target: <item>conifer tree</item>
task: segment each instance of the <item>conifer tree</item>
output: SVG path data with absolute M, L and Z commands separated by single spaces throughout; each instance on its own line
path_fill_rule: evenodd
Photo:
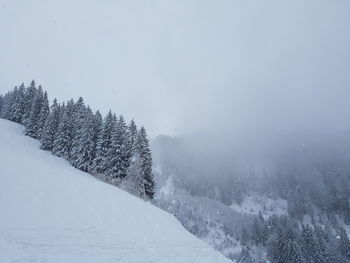
M 314 238 L 312 229 L 308 226 L 303 226 L 301 237 L 301 246 L 304 257 L 306 258 L 308 262 L 312 262 L 319 263 L 325 262 L 326 258 L 326 257 L 318 246 L 318 245 Z
M 81 170 L 85 171 L 89 171 L 90 166 L 93 159 L 94 143 L 94 125 L 93 121 L 94 116 L 89 106 L 86 111 L 84 120 L 83 125 L 80 129 L 76 131 L 77 133 L 75 137 L 75 142 L 73 143 L 71 155 L 70 159 L 72 165 Z
M 40 110 L 37 122 L 35 135 L 34 137 L 38 139 L 41 139 L 44 125 L 50 113 L 50 109 L 49 104 L 47 92 L 45 91 L 42 98 Z
M 16 85 L 13 90 L 9 93 L 8 103 L 7 106 L 4 116 L 7 119 L 11 121 L 15 121 L 13 120 L 14 118 L 13 113 L 15 109 L 16 105 L 16 98 L 18 93 L 18 89 Z
M 240 242 L 242 246 L 246 246 L 248 241 L 248 235 L 247 228 L 244 226 L 243 225 L 241 232 Z
M 87 110 L 85 106 L 82 98 L 80 97 L 77 102 L 74 106 L 72 116 L 73 123 L 72 134 L 72 144 L 70 158 L 70 162 L 73 166 L 77 167 L 78 164 L 81 157 L 80 155 L 82 139 L 85 136 L 84 133 L 85 132 L 84 127 L 86 120 Z M 91 119 L 88 120 L 90 121 L 89 125 L 91 125 Z
M 127 158 L 126 153 L 126 127 L 124 119 L 121 115 L 117 122 L 112 131 L 111 140 L 111 146 L 108 151 L 106 157 L 106 173 L 108 177 L 123 179 L 126 175 L 128 166 L 126 159 Z
M 136 123 L 135 123 L 134 119 L 132 119 L 128 127 L 130 149 L 133 154 L 136 150 L 136 145 L 138 132 Z
M 97 159 L 96 158 L 97 151 L 98 137 L 102 129 L 103 121 L 103 119 L 101 113 L 97 110 L 94 115 L 93 118 L 93 142 L 94 146 L 93 151 L 93 160 Z M 90 166 L 90 170 L 93 170 L 93 161 L 92 161 Z
M 346 232 L 344 228 L 342 226 L 340 229 L 340 253 L 349 260 L 350 260 L 350 241 Z
M 8 114 L 7 116 L 9 120 L 19 123 L 21 123 L 24 112 L 24 95 L 25 89 L 24 84 L 21 84 L 19 88 L 15 87 L 12 94 L 12 98 L 8 109 Z
M 53 145 L 53 154 L 58 155 L 56 156 L 67 158 L 65 159 L 69 160 L 71 147 L 72 145 L 72 136 L 73 124 L 72 115 L 74 103 L 71 99 L 67 104 L 63 111 L 63 115 L 58 127 L 58 130 Z
M 144 180 L 145 190 L 146 195 L 149 199 L 153 199 L 154 195 L 154 182 L 152 168 L 152 160 L 150 148 L 145 128 L 142 126 L 138 134 L 137 139 L 137 146 L 136 146 L 138 150 L 142 164 L 142 171 Z
M 268 245 L 268 253 L 272 263 L 280 263 L 284 262 L 289 263 L 297 263 L 306 262 L 303 259 L 299 242 L 297 242 L 297 234 L 290 224 L 288 220 L 282 219 L 276 227 L 272 236 L 269 240 Z
M 7 116 L 6 116 L 8 112 L 8 109 L 10 105 L 10 101 L 12 96 L 12 92 L 10 91 L 8 92 L 3 96 L 2 101 L 2 106 L 0 114 L 1 114 L 0 116 L 3 118 L 7 119 Z
M 51 111 L 46 121 L 45 122 L 41 139 L 41 149 L 46 150 L 52 151 L 53 147 L 53 143 L 55 139 L 55 135 L 57 131 L 59 123 L 60 111 L 59 106 L 56 99 L 55 98 L 51 107 Z
M 107 153 L 111 147 L 111 143 L 112 133 L 114 129 L 116 124 L 113 115 L 111 111 L 110 110 L 104 119 L 102 126 L 102 128 L 100 131 L 98 135 L 96 150 L 96 155 L 92 166 L 95 171 L 99 173 L 105 173 L 107 164 L 106 161 Z
M 142 162 L 140 157 L 138 153 L 135 153 L 131 159 L 129 168 L 128 168 L 126 177 L 123 180 L 121 184 L 121 188 L 138 197 L 143 199 L 147 199 L 142 169 Z
M 42 88 L 43 87 L 39 86 L 32 103 L 30 112 L 29 119 L 27 122 L 26 129 L 26 134 L 30 136 L 35 138 L 36 133 L 38 129 L 38 117 L 40 113 L 42 104 L 43 97 L 43 93 Z
M 26 126 L 30 125 L 29 124 L 31 110 L 34 99 L 36 95 L 37 91 L 36 85 L 34 80 L 33 80 L 30 85 L 30 86 L 26 88 L 24 96 L 24 100 L 23 104 L 24 112 L 22 118 L 22 124 L 24 124 Z
M 74 105 L 72 115 L 72 119 L 74 120 L 72 133 L 73 137 L 73 143 L 75 139 L 75 136 L 79 136 L 80 131 L 82 128 L 84 124 L 86 113 L 86 107 L 84 104 L 83 98 L 81 96 L 76 103 Z

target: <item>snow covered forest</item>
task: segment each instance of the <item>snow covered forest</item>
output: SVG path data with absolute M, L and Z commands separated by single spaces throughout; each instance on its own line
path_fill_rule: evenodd
M 43 90 L 41 86 L 36 86 L 34 79 L 28 87 L 22 84 L 4 95 L 0 95 L 0 117 L 15 122 L 22 124 L 26 127 L 26 135 L 39 140 L 41 149 L 52 152 L 56 156 L 65 158 L 73 166 L 83 171 L 91 173 L 104 181 L 117 186 L 145 200 L 153 199 L 154 193 L 154 182 L 152 170 L 152 158 L 145 127 L 138 129 L 134 120 L 127 124 L 123 116 L 118 116 L 110 110 L 104 118 L 98 110 L 94 112 L 90 107 L 85 105 L 82 96 L 76 102 L 72 99 L 66 102 L 59 103 L 55 98 L 50 106 L 47 92 Z
M 348 235 L 350 228 L 350 168 L 349 161 L 350 137 L 348 132 L 338 133 L 334 135 L 302 136 L 286 139 L 283 145 L 273 148 L 257 157 L 258 149 L 242 150 L 242 145 L 235 145 L 235 150 L 225 152 L 224 147 L 219 147 L 223 152 L 218 154 L 213 146 L 214 142 L 207 142 L 205 147 L 209 152 L 203 151 L 200 136 L 183 136 L 177 137 L 159 136 L 151 143 L 154 154 L 154 173 L 150 147 L 144 126 L 138 129 L 133 119 L 127 124 L 122 115 L 118 116 L 110 111 L 103 119 L 99 111 L 93 112 L 80 97 L 76 102 L 72 99 L 65 103 L 59 103 L 55 98 L 50 106 L 47 92 L 33 82 L 27 87 L 23 84 L 0 96 L 0 117 L 25 125 L 25 135 L 39 140 L 41 149 L 68 160 L 70 164 L 78 169 L 89 173 L 106 182 L 119 187 L 145 200 L 152 200 L 153 204 L 175 215 L 187 230 L 203 240 L 235 262 L 271 262 L 275 263 L 288 262 L 350 262 L 350 241 Z
M 350 220 L 350 132 L 341 132 L 330 135 L 295 136 L 277 147 L 263 147 L 271 150 L 257 157 L 259 150 L 255 148 L 249 153 L 237 144 L 231 147 L 235 150 L 225 151 L 225 147 L 212 147 L 218 140 L 211 142 L 198 142 L 198 137 L 184 136 L 175 137 L 159 136 L 153 143 L 157 187 L 155 203 L 176 216 L 188 230 L 213 246 L 235 262 L 350 262 L 350 243 L 349 238 Z M 209 151 L 204 152 L 202 145 Z M 243 148 L 249 147 L 246 143 Z
M 0 72 L 0 258 L 0 262 L 50 262 L 195 263 L 199 262 L 268 263 L 350 263 L 350 4 L 350 0 L 296 0 L 290 1 L 268 0 L 190 0 L 163 1 L 125 0 L 112 1 L 82 0 L 39 1 L 0 0 Z

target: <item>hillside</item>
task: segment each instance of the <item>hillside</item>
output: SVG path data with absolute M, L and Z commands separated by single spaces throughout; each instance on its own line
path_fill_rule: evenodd
M 88 174 L 73 168 L 66 161 L 40 149 L 37 141 L 23 135 L 23 126 L 4 120 L 0 119 L 0 225 L 0 252 L 2 262 L 188 262 L 229 262 L 226 258 L 186 231 L 173 216 L 115 187 L 99 181 Z

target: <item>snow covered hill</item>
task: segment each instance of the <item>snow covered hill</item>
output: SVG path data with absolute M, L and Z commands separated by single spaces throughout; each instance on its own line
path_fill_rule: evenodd
M 4 120 L 0 118 L 0 248 L 1 262 L 141 262 L 201 262 L 231 262 L 200 240 L 188 233 L 173 216 L 115 187 L 99 181 L 88 174 L 79 171 L 71 167 L 68 162 L 39 149 L 38 142 L 23 135 L 23 126 Z

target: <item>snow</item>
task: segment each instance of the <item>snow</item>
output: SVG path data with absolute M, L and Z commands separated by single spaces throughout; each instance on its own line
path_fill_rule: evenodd
M 104 183 L 87 174 L 74 169 L 66 161 L 39 149 L 37 141 L 23 135 L 23 126 L 0 119 L 0 228 L 0 248 L 1 262 L 143 262 L 231 262 L 225 257 L 185 230 L 174 217 L 149 203 L 141 200 L 113 186 Z
M 241 213 L 258 215 L 260 210 L 265 219 L 274 214 L 281 215 L 287 215 L 287 201 L 283 199 L 279 198 L 274 199 L 263 196 L 256 194 L 252 194 L 245 197 L 241 205 L 235 203 L 231 204 L 231 208 L 237 212 Z

